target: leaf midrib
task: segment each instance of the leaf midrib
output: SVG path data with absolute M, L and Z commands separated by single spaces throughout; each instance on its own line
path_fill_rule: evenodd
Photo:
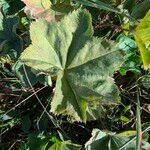
M 71 67 L 70 69 L 69 65 L 66 69 L 68 70 L 75 69 L 90 62 L 91 61 L 95 61 L 93 60 L 99 59 L 110 54 L 115 52 L 120 51 L 120 49 L 116 49 L 118 50 L 111 51 L 102 55 L 88 61 L 87 61 L 84 63 L 77 66 Z M 72 60 L 72 62 L 73 62 L 73 61 Z M 70 65 L 71 65 L 71 64 L 70 63 Z
M 82 115 L 82 111 L 80 109 L 79 105 L 77 100 L 77 97 L 76 95 L 75 92 L 72 87 L 69 81 L 68 81 L 68 79 L 65 77 L 66 81 L 67 81 L 68 85 L 70 88 L 75 98 L 76 105 L 78 106 L 78 109 L 79 109 L 79 115 L 78 116 L 80 117 L 81 120 L 83 120 L 83 115 Z M 78 113 L 78 112 L 77 113 Z M 80 115 L 80 116 L 79 115 Z

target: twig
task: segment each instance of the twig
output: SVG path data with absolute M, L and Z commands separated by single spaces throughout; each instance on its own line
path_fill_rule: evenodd
M 14 146 L 19 140 L 16 140 L 9 148 L 8 150 L 11 150 Z
M 50 113 L 46 110 L 45 106 L 44 106 L 39 98 L 36 93 L 28 77 L 26 69 L 24 63 L 23 65 L 23 69 L 27 80 L 33 92 L 33 93 L 42 107 L 44 111 L 48 116 L 51 121 L 56 128 L 60 129 L 60 130 L 64 135 L 67 139 L 71 140 L 71 139 L 63 130 L 62 128 L 61 130 L 61 128 L 58 124 L 57 122 L 51 114 L 50 116 Z
M 36 95 L 34 94 L 39 92 L 45 88 L 47 86 L 45 86 L 40 89 L 36 91 L 34 92 L 36 93 L 34 93 L 29 96 L 25 99 L 16 105 L 5 113 L 4 115 L 6 115 L 16 108 L 17 107 L 21 105 L 23 103 L 28 100 L 33 96 Z
M 37 124 L 36 122 L 38 130 L 40 130 L 39 123 L 42 118 L 44 114 L 45 113 L 47 112 L 43 111 L 41 115 L 37 121 Z M 49 107 L 49 101 L 45 108 L 47 109 L 48 105 Z
M 136 140 L 137 137 L 136 136 L 134 137 L 123 145 L 124 146 L 122 146 L 117 150 L 121 150 L 131 143 Z M 140 133 L 144 134 L 146 132 L 150 131 L 150 127 L 147 128 L 143 131 Z M 136 150 L 137 150 L 137 149 L 136 148 Z

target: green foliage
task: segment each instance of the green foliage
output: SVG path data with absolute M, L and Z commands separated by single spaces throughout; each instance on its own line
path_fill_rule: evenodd
M 124 4 L 124 9 L 126 9 L 130 12 L 132 12 L 132 10 L 136 3 L 136 0 L 126 0 Z
M 144 1 L 136 5 L 131 5 L 134 6 L 132 10 L 131 15 L 132 16 L 137 19 L 143 18 L 149 10 L 150 8 L 150 0 L 144 0 Z
M 150 68 L 150 11 L 148 11 L 148 12 L 144 18 L 142 20 L 135 30 L 134 35 L 137 43 L 139 47 L 141 56 L 143 63 L 145 69 L 146 69 Z
M 124 36 L 123 34 L 119 36 L 118 39 L 119 48 L 124 50 L 125 51 L 129 51 L 133 49 L 137 49 L 137 45 L 135 41 L 129 37 L 125 35 Z
M 150 75 L 146 75 L 142 76 L 139 80 L 140 82 L 144 87 L 145 88 L 148 90 L 150 89 Z
M 144 0 L 138 3 L 137 4 L 136 0 L 126 0 L 123 6 L 125 10 L 126 8 L 130 13 L 132 17 L 136 19 L 140 19 L 144 17 L 149 10 L 150 8 L 150 0 Z
M 21 121 L 22 123 L 22 130 L 26 133 L 28 133 L 31 126 L 31 122 L 30 119 L 28 115 L 25 116 L 24 115 Z
M 133 135 L 134 132 L 131 131 L 126 134 L 127 133 L 120 134 L 110 133 L 102 132 L 102 131 L 98 129 L 94 129 L 92 133 L 92 137 L 90 139 L 85 145 L 85 149 L 88 150 L 95 150 L 100 148 L 101 147 L 102 149 L 109 150 L 114 150 L 118 149 L 127 150 L 134 150 L 135 148 L 136 142 L 135 144 L 135 140 L 136 139 L 132 140 L 134 136 Z M 144 150 L 148 150 L 150 146 L 149 142 L 143 141 L 142 148 Z M 123 149 L 123 147 L 126 143 L 126 145 Z M 127 135 L 129 136 L 126 136 Z
M 50 0 L 54 2 L 52 2 L 53 6 L 52 4 L 51 9 L 55 11 L 56 13 L 60 14 L 64 15 L 62 14 L 67 14 L 77 8 L 78 8 L 78 5 L 73 4 L 75 5 L 73 5 L 71 1 L 72 0 Z
M 28 138 L 28 142 L 25 146 L 24 143 L 21 147 L 22 150 L 27 150 L 25 149 L 34 150 L 79 150 L 80 148 L 80 146 L 76 144 L 74 144 L 69 141 L 60 141 L 56 135 L 57 134 L 52 134 L 46 135 L 43 133 L 37 133 L 35 134 L 30 134 Z
M 18 123 L 19 120 L 15 119 L 14 119 L 10 116 L 6 114 L 5 113 L 5 112 L 0 110 L 0 129 L 1 133 L 4 129 L 12 128 L 16 123 Z
M 116 85 L 111 77 L 115 71 L 119 68 L 123 61 L 122 55 L 120 51 L 112 41 L 109 41 L 92 37 L 93 33 L 90 14 L 84 10 L 84 11 L 79 10 L 75 11 L 67 16 L 60 22 L 53 22 L 48 24 L 47 22 L 40 20 L 37 21 L 31 25 L 30 30 L 32 44 L 22 53 L 21 60 L 23 62 L 27 65 L 37 70 L 47 73 L 56 73 L 58 77 L 57 78 L 55 94 L 51 104 L 51 111 L 57 114 L 62 114 L 71 116 L 73 119 L 82 121 L 86 122 L 86 120 L 92 119 L 96 119 L 98 116 L 97 111 L 97 107 L 102 103 L 108 104 L 117 102 L 119 98 L 118 95 L 118 91 Z M 42 42 L 36 43 L 42 39 Z M 42 27 L 43 31 L 39 32 Z M 40 52 L 42 47 L 42 53 Z M 104 88 L 105 86 L 105 90 L 101 90 Z M 91 105 L 90 103 L 94 103 Z
M 4 15 L 2 10 L 1 9 L 0 16 L 0 56 L 6 55 L 7 54 L 14 53 L 15 58 L 17 58 L 20 54 L 22 50 L 22 46 L 23 42 L 22 44 L 22 39 L 17 35 L 16 30 L 18 23 L 18 17 L 7 17 Z
M 140 67 L 141 61 L 140 57 L 137 53 L 137 45 L 135 41 L 129 37 L 125 35 L 121 34 L 123 35 L 120 35 L 117 39 L 119 48 L 123 50 L 124 50 L 125 54 L 125 61 L 121 68 L 120 67 L 120 72 L 123 76 L 124 75 L 129 71 L 131 71 L 137 74 L 141 73 Z
M 22 1 L 21 3 L 21 0 L 0 0 L 0 6 L 2 6 L 3 10 L 6 15 L 15 15 L 13 14 L 18 13 L 22 8 L 23 10 L 24 5 Z

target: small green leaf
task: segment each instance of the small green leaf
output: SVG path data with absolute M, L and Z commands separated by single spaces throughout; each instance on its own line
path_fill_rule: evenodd
M 125 51 L 129 51 L 133 49 L 136 49 L 137 47 L 137 45 L 135 41 L 129 37 L 122 34 L 117 38 L 119 48 L 125 50 Z
M 128 130 L 130 131 L 125 131 L 118 134 L 117 135 L 125 137 L 135 136 L 136 135 L 136 131 L 132 130 Z
M 138 48 L 137 44 L 134 40 L 129 37 L 125 35 L 121 34 L 117 39 L 119 48 L 123 50 L 124 50 L 125 54 L 125 61 L 121 68 L 120 67 L 120 71 L 121 75 L 126 75 L 127 70 L 128 71 L 131 71 L 137 74 L 138 74 L 142 71 L 140 69 L 141 61 L 140 57 L 137 53 L 137 48 Z
M 130 120 L 126 117 L 122 115 L 120 118 L 121 121 L 125 123 L 129 122 Z

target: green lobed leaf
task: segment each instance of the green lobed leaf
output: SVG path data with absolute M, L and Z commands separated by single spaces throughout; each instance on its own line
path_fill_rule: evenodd
M 116 70 L 120 67 L 123 62 L 123 58 L 121 52 L 114 42 L 105 40 L 99 38 L 93 37 L 92 19 L 89 13 L 85 10 L 77 10 L 64 17 L 60 22 L 54 22 L 48 23 L 42 20 L 38 20 L 31 25 L 30 30 L 31 37 L 32 43 L 22 54 L 20 58 L 22 62 L 31 67 L 37 70 L 53 75 L 57 74 L 56 88 L 55 93 L 53 99 L 51 103 L 51 111 L 57 115 L 61 114 L 70 116 L 74 120 L 87 122 L 85 121 L 92 119 L 96 119 L 100 116 L 99 108 L 102 103 L 107 104 L 112 104 L 116 103 L 120 99 L 118 90 L 116 85 L 111 77 Z
M 150 11 L 148 11 L 148 12 L 144 18 L 142 20 L 135 30 L 134 35 L 137 43 L 139 47 L 141 56 L 143 63 L 145 69 L 146 69 L 150 68 Z
M 96 150 L 100 148 L 106 150 L 135 150 L 136 146 L 135 148 L 136 143 L 134 139 L 133 141 L 129 143 L 128 142 L 133 138 L 133 134 L 136 132 L 130 131 L 125 131 L 128 133 L 119 134 L 111 133 L 107 133 L 102 131 L 98 129 L 94 129 L 92 133 L 92 137 L 90 139 L 85 145 L 85 149 L 88 150 Z M 149 150 L 150 144 L 147 142 L 143 140 L 142 145 L 142 150 Z M 128 143 L 124 148 L 121 148 L 127 143 Z M 126 135 L 131 135 L 129 136 Z
M 0 14 L 0 55 L 2 56 L 8 54 L 12 52 L 16 51 L 17 56 L 19 56 L 22 50 L 22 47 L 23 43 L 21 38 L 16 34 L 16 30 L 18 22 L 18 17 L 8 17 L 4 16 L 3 12 L 2 11 L 1 9 Z

